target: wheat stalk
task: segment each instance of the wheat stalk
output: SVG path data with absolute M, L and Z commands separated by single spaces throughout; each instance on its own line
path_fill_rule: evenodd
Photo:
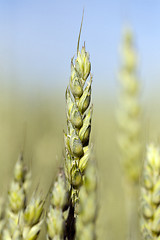
M 150 144 L 147 148 L 147 152 L 143 170 L 143 177 L 141 193 L 141 229 L 142 235 L 144 240 L 153 239 L 159 239 L 160 233 L 160 148 L 154 145 L 155 144 Z

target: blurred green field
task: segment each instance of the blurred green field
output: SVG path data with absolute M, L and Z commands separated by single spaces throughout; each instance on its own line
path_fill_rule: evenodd
M 12 178 L 12 171 L 19 153 L 23 149 L 26 163 L 32 172 L 32 186 L 31 193 L 38 185 L 38 189 L 45 197 L 52 182 L 55 178 L 59 167 L 63 164 L 63 129 L 66 129 L 65 104 L 64 93 L 60 90 L 56 96 L 53 88 L 53 94 L 40 92 L 36 96 L 32 94 L 27 95 L 13 90 L 9 92 L 7 88 L 0 94 L 0 160 L 1 164 L 0 173 L 0 189 L 1 195 L 5 195 Z M 94 109 L 92 130 L 92 134 L 91 138 L 94 145 L 94 150 L 97 163 L 98 181 L 98 199 L 99 211 L 97 223 L 97 229 L 98 239 L 125 239 L 125 228 L 126 224 L 125 213 L 124 196 L 121 181 L 121 167 L 119 161 L 119 154 L 117 148 L 116 138 L 117 132 L 115 112 L 116 106 L 116 99 L 113 97 L 100 97 L 96 96 L 94 100 Z M 154 96 L 154 98 L 150 96 L 150 98 L 142 99 L 142 138 L 144 149 L 147 142 L 153 140 L 158 141 L 160 113 L 156 110 L 159 109 L 158 102 L 158 97 Z M 40 239 L 44 239 L 42 233 Z

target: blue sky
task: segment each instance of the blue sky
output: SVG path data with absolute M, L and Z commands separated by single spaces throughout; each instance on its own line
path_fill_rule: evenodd
M 129 24 L 133 31 L 140 61 L 139 66 L 139 76 L 142 81 L 143 88 L 149 91 L 151 86 L 159 87 L 160 71 L 160 29 L 159 25 L 160 21 L 160 0 L 133 0 L 135 1 L 119 0 L 115 1 L 99 0 L 78 1 L 74 0 L 0 0 L 0 77 L 13 86 L 16 82 L 20 87 L 20 89 L 31 89 L 40 86 L 46 89 L 56 87 L 64 90 L 68 82 L 70 71 L 70 59 L 76 52 L 76 47 L 83 8 L 85 8 L 84 21 L 81 38 L 81 45 L 86 41 L 86 47 L 90 54 L 92 65 L 92 72 L 94 76 L 94 86 L 100 94 L 102 90 L 107 93 L 114 92 L 116 85 L 116 74 L 118 70 L 120 61 L 119 48 L 122 38 L 122 31 L 126 23 Z

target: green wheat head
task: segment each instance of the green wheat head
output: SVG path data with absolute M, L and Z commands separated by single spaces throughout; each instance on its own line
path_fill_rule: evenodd
M 90 74 L 91 68 L 91 64 L 89 58 L 89 54 L 87 53 L 84 45 L 82 48 L 81 52 L 78 50 L 76 59 L 71 61 L 71 69 L 70 86 L 67 87 L 66 94 L 67 121 L 67 133 L 64 134 L 65 146 L 65 173 L 68 184 L 68 189 L 73 188 L 72 195 L 73 202 L 76 201 L 77 192 L 82 184 L 83 180 L 83 176 L 88 160 L 90 152 L 89 141 L 91 129 L 92 107 L 90 104 L 91 98 L 91 92 L 92 76 L 85 86 L 85 84 Z

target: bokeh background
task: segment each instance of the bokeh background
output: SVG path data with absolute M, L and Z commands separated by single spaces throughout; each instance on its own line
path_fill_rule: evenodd
M 125 26 L 129 26 L 133 31 L 135 42 L 135 48 L 138 54 L 139 64 L 137 72 L 141 87 L 140 98 L 142 109 L 142 126 L 144 149 L 147 142 L 154 140 L 159 143 L 160 123 L 160 98 L 159 94 L 160 88 L 160 32 L 159 28 L 160 16 L 160 2 L 156 0 L 129 1 L 125 0 L 114 1 L 100 0 L 77 1 L 67 0 L 35 0 L 21 1 L 0 0 L 0 167 L 0 189 L 1 195 L 5 195 L 12 177 L 12 171 L 19 153 L 23 148 L 26 162 L 32 171 L 33 189 L 39 185 L 39 190 L 46 194 L 53 179 L 55 179 L 58 168 L 63 163 L 63 130 L 66 126 L 65 109 L 65 90 L 68 84 L 70 75 L 70 60 L 76 53 L 76 48 L 83 8 L 85 9 L 84 19 L 81 37 L 80 47 L 86 42 L 86 48 L 90 53 L 93 77 L 92 98 L 94 105 L 94 110 L 92 130 L 92 139 L 97 162 L 99 186 L 98 190 L 99 208 L 99 214 L 97 224 L 98 239 L 125 239 L 125 215 L 124 196 L 121 181 L 121 170 L 118 157 L 119 153 L 117 147 L 117 132 L 115 111 L 117 106 L 117 95 L 118 91 L 117 74 L 120 68 L 121 58 L 119 50 L 122 42 L 122 34 Z

